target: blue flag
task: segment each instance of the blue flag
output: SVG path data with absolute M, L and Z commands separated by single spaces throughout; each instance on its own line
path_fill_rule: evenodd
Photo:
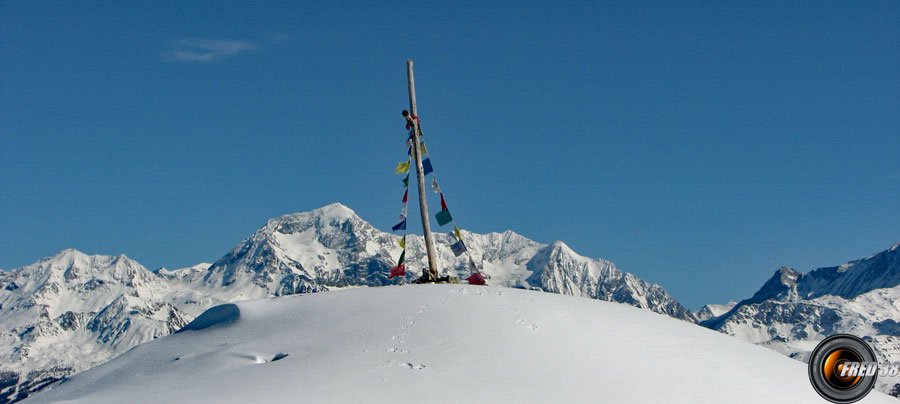
M 431 166 L 430 158 L 427 158 L 422 161 L 423 167 L 423 175 L 427 175 L 433 171 L 432 164 Z
M 459 256 L 465 252 L 467 250 L 465 246 L 461 240 L 460 240 L 450 246 L 451 249 L 455 256 Z
M 404 218 L 401 222 L 394 226 L 392 228 L 393 231 L 401 230 L 405 230 L 406 228 L 406 219 Z

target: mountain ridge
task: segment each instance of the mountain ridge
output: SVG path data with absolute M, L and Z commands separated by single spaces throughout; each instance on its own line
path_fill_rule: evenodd
M 737 303 L 725 313 L 715 316 L 697 315 L 700 325 L 772 349 L 799 360 L 806 360 L 817 342 L 831 335 L 845 333 L 860 336 L 871 344 L 880 358 L 889 361 L 900 361 L 900 327 L 897 322 L 900 315 L 900 242 L 888 249 L 838 266 L 816 268 L 806 273 L 785 267 L 779 268 L 754 295 Z M 880 378 L 878 389 L 900 395 L 900 377 Z

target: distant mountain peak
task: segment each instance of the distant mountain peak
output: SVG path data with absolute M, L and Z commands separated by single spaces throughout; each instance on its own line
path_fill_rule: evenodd
M 574 251 L 566 244 L 562 241 L 558 240 L 554 241 L 550 244 L 551 249 L 552 248 L 561 250 L 567 253 L 574 254 Z
M 353 210 L 339 202 L 335 202 L 307 212 L 296 213 L 299 215 L 306 215 L 317 216 L 325 218 L 331 218 L 340 220 L 344 220 L 352 218 L 359 218 L 357 214 Z
M 267 223 L 266 229 L 285 234 L 291 234 L 304 231 L 312 225 L 318 228 L 327 227 L 338 227 L 350 221 L 368 226 L 372 226 L 369 223 L 363 220 L 351 209 L 340 203 L 336 202 L 310 211 L 286 214 L 276 218 L 270 219 Z

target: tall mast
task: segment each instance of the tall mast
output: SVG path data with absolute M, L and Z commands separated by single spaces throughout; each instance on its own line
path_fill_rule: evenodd
M 428 260 L 428 268 L 423 270 L 422 281 L 431 282 L 438 280 L 438 274 L 436 257 L 431 230 L 426 200 L 425 179 L 423 164 L 419 149 L 420 138 L 421 132 L 416 118 L 407 117 L 413 128 L 413 136 L 412 155 L 415 160 L 418 183 L 418 189 L 421 219 Z M 413 61 L 408 59 L 407 64 L 408 82 L 411 116 L 417 117 L 417 113 L 415 89 L 413 70 Z

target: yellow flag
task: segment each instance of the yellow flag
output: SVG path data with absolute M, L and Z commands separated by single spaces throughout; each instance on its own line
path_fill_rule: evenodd
M 405 249 L 406 245 L 406 243 L 405 236 L 398 241 L 398 243 L 401 247 Z
M 398 163 L 396 170 L 397 175 L 398 174 L 403 173 L 407 173 L 409 170 L 410 166 L 410 162 L 408 161 L 406 162 Z
M 455 225 L 454 228 L 454 232 L 458 240 L 462 240 L 461 235 L 459 230 Z
M 419 152 L 420 150 L 420 155 L 424 155 L 423 156 L 427 154 L 427 150 L 424 141 L 422 141 L 421 143 L 420 141 L 420 145 Z

